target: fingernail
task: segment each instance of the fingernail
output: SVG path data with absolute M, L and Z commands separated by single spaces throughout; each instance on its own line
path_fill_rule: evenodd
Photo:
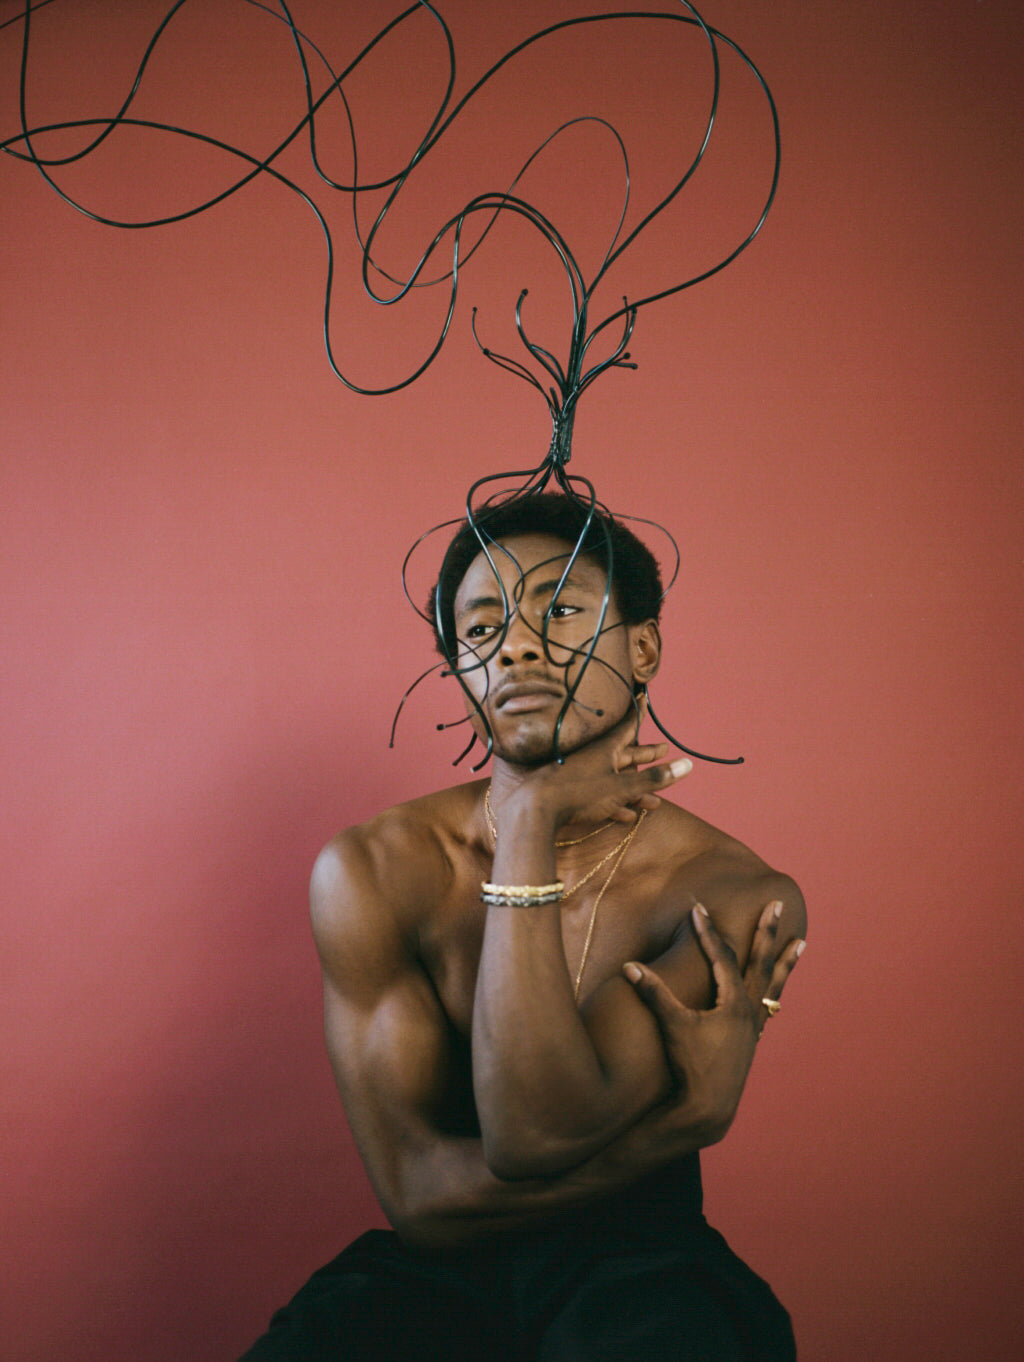
M 696 903 L 691 911 L 696 921 L 698 913 L 705 921 L 708 917 L 708 913 L 703 904 Z
M 806 946 L 806 940 L 800 940 L 797 945 L 795 952 L 796 958 L 799 958 L 802 954 Z
M 783 905 L 781 901 L 776 901 L 771 905 L 772 909 L 772 915 L 775 920 L 778 920 L 781 915 Z
M 623 969 L 626 976 L 632 983 L 637 984 L 642 978 L 642 970 L 634 963 L 631 962 L 624 965 Z
M 692 761 L 686 758 L 681 758 L 670 763 L 669 768 L 673 778 L 679 778 L 685 775 L 691 771 L 693 766 Z

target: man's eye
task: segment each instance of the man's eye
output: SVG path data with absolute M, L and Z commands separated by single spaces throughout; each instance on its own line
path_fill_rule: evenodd
M 548 618 L 553 619 L 565 619 L 580 612 L 580 607 L 560 603 L 551 607 L 547 612 Z
M 471 640 L 484 638 L 496 632 L 499 626 L 491 624 L 476 624 L 469 627 L 466 632 L 466 636 L 467 640 Z

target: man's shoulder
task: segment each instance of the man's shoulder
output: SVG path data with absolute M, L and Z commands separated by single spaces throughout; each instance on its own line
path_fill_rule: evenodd
M 389 807 L 363 823 L 344 828 L 329 841 L 315 860 L 311 882 L 311 901 L 315 914 L 349 906 L 352 911 L 365 904 L 371 907 L 387 905 L 399 912 L 429 884 L 436 894 L 452 876 L 451 847 L 465 821 L 471 798 L 462 785 Z
M 738 839 L 683 809 L 677 809 L 674 821 L 679 833 L 682 850 L 673 872 L 674 887 L 690 900 L 702 903 L 722 930 L 737 942 L 746 939 L 768 903 L 777 900 L 784 904 L 786 924 L 802 932 L 807 922 L 802 892 L 792 876 L 775 868 L 760 855 Z
M 664 813 L 659 812 L 659 819 L 665 818 L 664 837 L 670 848 L 669 862 L 677 872 L 722 875 L 744 879 L 774 872 L 764 859 L 734 836 L 711 824 L 684 807 L 664 801 Z

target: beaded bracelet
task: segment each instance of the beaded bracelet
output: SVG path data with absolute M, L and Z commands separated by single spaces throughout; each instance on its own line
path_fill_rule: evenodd
M 540 886 L 520 885 L 499 885 L 488 882 L 482 882 L 481 900 L 486 904 L 497 906 L 526 907 L 540 906 L 559 901 L 564 893 L 564 882 L 559 881 Z

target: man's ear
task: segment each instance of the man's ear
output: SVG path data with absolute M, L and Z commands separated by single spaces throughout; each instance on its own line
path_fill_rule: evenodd
M 657 622 L 652 619 L 641 624 L 630 627 L 630 643 L 633 679 L 636 686 L 643 686 L 653 679 L 659 669 L 661 652 L 661 637 Z

